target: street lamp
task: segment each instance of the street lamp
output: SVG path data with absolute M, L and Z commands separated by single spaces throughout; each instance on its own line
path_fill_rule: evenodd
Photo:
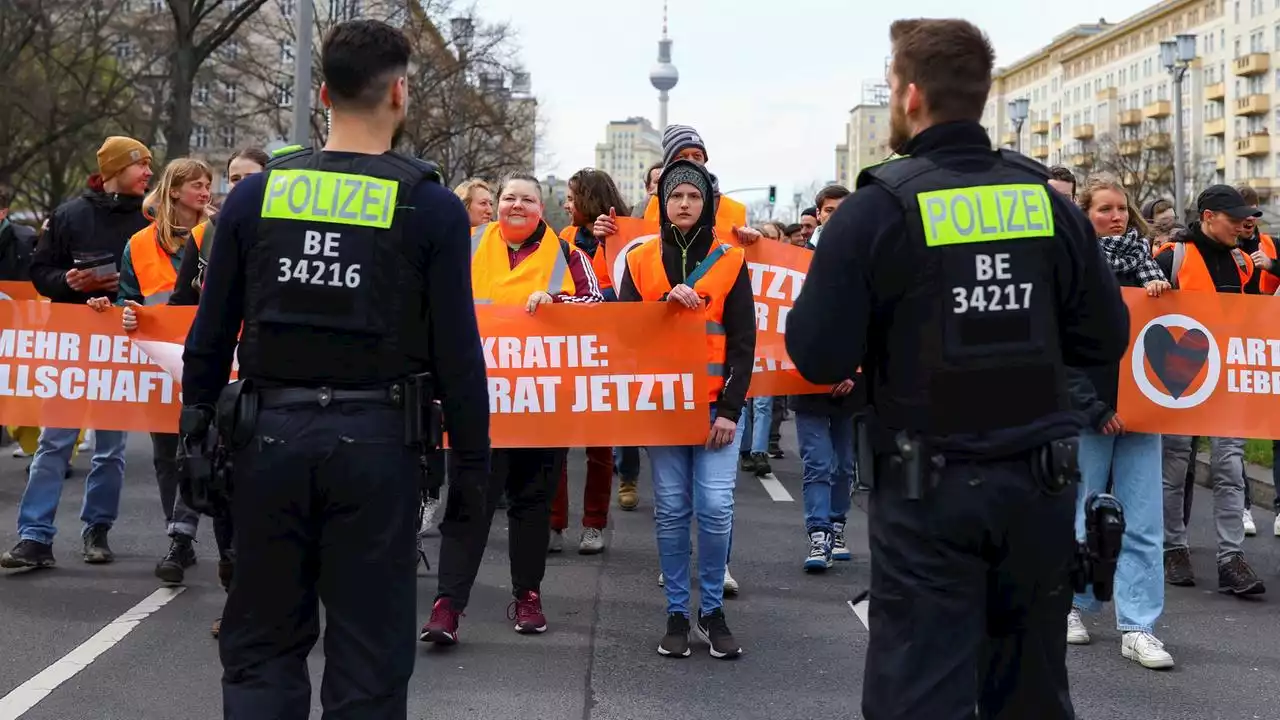
M 1184 77 L 1196 55 L 1196 36 L 1192 34 L 1178 34 L 1174 40 L 1168 40 L 1160 42 L 1160 63 L 1170 74 L 1172 79 L 1174 102 L 1174 206 L 1176 215 L 1180 220 L 1184 220 L 1185 164 L 1183 137 L 1183 99 L 1182 86 Z
M 1014 127 L 1015 133 L 1015 150 L 1021 153 L 1021 129 L 1029 114 L 1029 98 L 1022 97 L 1012 100 L 1008 104 L 1008 112 Z

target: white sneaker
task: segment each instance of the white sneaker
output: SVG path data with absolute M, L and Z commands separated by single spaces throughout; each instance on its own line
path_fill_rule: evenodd
M 552 530 L 550 533 L 547 553 L 551 554 L 555 554 L 563 552 L 564 541 L 563 532 Z
M 1071 645 L 1087 645 L 1092 641 L 1086 626 L 1084 625 L 1080 611 L 1076 608 L 1072 608 L 1067 617 L 1066 642 Z
M 77 448 L 79 452 L 87 452 L 91 450 L 95 441 L 95 431 L 91 429 L 85 431 L 83 439 Z
M 1244 509 L 1242 517 L 1244 528 L 1244 532 L 1246 536 L 1255 536 L 1257 533 L 1257 529 L 1250 509 Z
M 1278 514 L 1275 520 L 1273 533 L 1276 537 L 1280 537 L 1280 514 Z
M 665 586 L 665 580 L 664 575 L 661 571 L 658 576 L 657 582 L 658 586 L 663 587 Z
M 583 555 L 599 554 L 604 551 L 605 545 L 602 530 L 594 528 L 585 528 L 581 534 L 578 552 Z
M 736 595 L 739 591 L 739 584 L 731 575 L 727 566 L 726 565 L 723 588 L 724 593 L 730 595 Z
M 18 446 L 13 449 L 12 453 L 12 457 L 20 459 L 23 458 L 27 458 L 28 454 L 19 446 Z M 1280 523 L 1276 526 L 1280 529 Z M 1280 535 L 1280 531 L 1278 531 L 1277 535 Z
M 1142 632 L 1127 632 L 1123 634 L 1122 645 L 1122 656 L 1135 661 L 1148 669 L 1167 669 L 1174 667 L 1174 661 L 1172 657 L 1164 648 L 1163 643 L 1150 633 Z

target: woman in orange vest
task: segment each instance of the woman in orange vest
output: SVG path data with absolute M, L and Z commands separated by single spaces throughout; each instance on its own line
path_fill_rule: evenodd
M 210 167 L 200 160 L 185 158 L 169 162 L 158 185 L 144 201 L 144 209 L 153 222 L 130 238 L 121 258 L 118 304 L 125 306 L 123 325 L 128 332 L 137 328 L 137 306 L 166 303 L 174 290 L 185 247 L 190 236 L 198 250 L 204 240 L 208 224 L 213 173 Z M 176 433 L 153 433 L 153 460 L 168 534 L 171 539 L 170 549 L 155 567 L 155 575 L 166 584 L 177 585 L 184 581 L 185 570 L 195 564 L 196 557 L 192 546 L 199 522 L 199 514 L 184 505 L 178 492 L 179 476 L 177 461 L 179 437 Z M 102 310 L 104 299 L 96 299 L 95 307 Z
M 656 534 L 668 607 L 667 629 L 657 651 L 668 658 L 689 656 L 690 598 L 691 521 L 696 514 L 698 526 L 697 580 L 701 592 L 696 630 L 709 642 L 713 658 L 736 658 L 742 652 L 728 628 L 722 605 L 737 476 L 737 452 L 742 432 L 739 420 L 752 376 L 755 350 L 754 300 L 742 249 L 721 243 L 714 235 L 713 180 L 700 164 L 681 160 L 667 164 L 659 181 L 660 233 L 627 253 L 625 275 L 617 282 L 620 301 L 666 302 L 689 312 L 701 313 L 706 319 L 709 435 L 705 445 L 648 448 L 654 492 Z
M 606 301 L 617 300 L 609 277 L 603 242 L 594 236 L 591 226 L 598 215 L 624 202 L 613 180 L 606 172 L 584 167 L 569 178 L 564 208 L 574 223 L 560 233 L 561 240 L 572 244 L 592 259 L 592 264 Z M 614 468 L 614 447 L 591 447 L 586 449 L 587 469 L 583 499 L 583 530 L 579 539 L 578 552 L 585 555 L 603 552 L 605 548 L 604 531 L 607 526 Z M 568 478 L 566 465 L 562 466 L 552 506 L 549 552 L 556 553 L 563 551 L 564 533 L 568 526 Z M 623 477 L 623 489 L 630 488 L 630 506 L 623 505 L 624 509 L 634 509 L 636 505 L 635 476 L 638 472 L 638 448 L 627 448 L 635 457 L 631 475 Z
M 465 487 L 458 481 L 449 482 L 438 570 L 438 591 L 429 620 L 422 629 L 419 640 L 445 645 L 456 644 L 459 618 L 466 607 L 484 552 L 497 500 L 504 486 L 508 497 L 509 553 L 514 601 L 507 611 L 517 633 L 532 634 L 545 632 L 548 626 L 541 605 L 540 586 L 544 576 L 549 538 L 550 505 L 567 451 L 563 449 L 498 449 L 493 452 L 489 487 Z M 476 303 L 524 307 L 532 315 L 540 305 L 555 303 L 587 303 L 604 301 L 588 257 L 555 234 L 544 221 L 541 185 L 531 174 L 510 175 L 500 186 L 497 221 L 472 229 L 472 292 Z

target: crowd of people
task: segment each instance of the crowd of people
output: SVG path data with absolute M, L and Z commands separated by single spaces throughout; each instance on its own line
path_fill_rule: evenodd
M 734 491 L 741 472 L 766 477 L 782 456 L 780 425 L 793 416 L 803 470 L 803 514 L 797 516 L 797 569 L 818 574 L 853 556 L 845 528 L 855 482 L 854 421 L 868 397 L 859 376 L 844 378 L 826 394 L 747 399 L 756 347 L 754 300 L 742 248 L 763 240 L 816 249 L 826 225 L 852 192 L 836 184 L 822 189 L 795 223 L 749 223 L 745 206 L 720 192 L 702 136 L 689 125 L 671 125 L 663 131 L 663 161 L 645 171 L 646 199 L 631 206 L 606 172 L 585 167 L 570 177 L 565 207 L 573 224 L 558 231 L 545 222 L 544 191 L 532 173 L 514 173 L 497 181 L 470 178 L 452 190 L 470 228 L 471 288 L 475 302 L 518 306 L 535 315 L 541 305 L 668 301 L 707 315 L 709 437 L 705 445 L 647 448 L 660 582 L 666 595 L 666 627 L 655 647 L 665 657 L 688 657 L 691 632 L 701 635 L 715 658 L 738 658 L 743 649 L 729 628 L 722 597 L 740 589 L 729 570 L 734 530 Z M 149 149 L 133 138 L 108 137 L 97 153 L 98 170 L 83 195 L 59 207 L 37 234 L 5 218 L 11 191 L 0 195 L 0 280 L 28 280 L 52 302 L 122 309 L 123 331 L 132 332 L 149 305 L 198 305 L 219 212 L 213 201 L 213 170 L 197 158 L 170 159 L 156 178 Z M 1077 535 L 1084 536 L 1083 503 L 1089 493 L 1109 489 L 1124 503 L 1127 523 L 1116 579 L 1115 609 L 1123 656 L 1150 668 L 1172 668 L 1173 657 L 1153 632 L 1164 605 L 1165 585 L 1194 586 L 1186 528 L 1198 438 L 1128 432 L 1117 408 L 1118 366 L 1079 368 L 1070 376 L 1074 401 L 1091 423 L 1081 436 Z M 441 645 L 456 644 L 496 509 L 507 511 L 512 594 L 507 616 L 520 634 L 540 634 L 550 629 L 541 594 L 548 553 L 563 552 L 569 527 L 567 449 L 495 449 L 485 487 L 454 482 L 453 457 L 433 456 L 429 472 L 449 476 L 446 491 L 433 490 L 422 504 L 421 532 L 442 534 L 436 596 L 418 639 Z M 1194 220 L 1181 226 L 1166 200 L 1149 201 L 1140 210 L 1117 178 L 1099 174 L 1080 181 L 1066 168 L 1051 168 L 1049 186 L 1080 206 L 1119 282 L 1158 296 L 1169 291 L 1274 294 L 1280 283 L 1275 244 L 1259 227 L 1258 195 L 1249 188 L 1214 185 L 1199 193 Z M 0 567 L 26 569 L 53 567 L 54 514 L 77 446 L 92 454 L 82 513 L 82 557 L 87 564 L 113 562 L 108 536 L 118 516 L 125 465 L 126 433 L 99 429 L 86 439 L 79 428 L 42 428 L 18 513 L 18 543 L 0 557 Z M 1242 538 L 1254 532 L 1241 438 L 1208 438 L 1220 591 L 1248 597 L 1264 593 L 1264 582 L 1243 557 Z M 610 505 L 632 512 L 640 506 L 640 448 L 588 447 L 579 554 L 605 553 Z M 177 434 L 152 433 L 153 462 L 169 549 L 154 569 L 165 584 L 181 584 L 197 559 L 192 544 L 201 518 L 178 493 Z M 657 220 L 660 232 L 627 255 L 621 278 L 605 262 L 605 244 L 618 233 L 618 214 Z M 214 518 L 221 586 L 234 587 L 236 531 L 229 517 Z M 225 170 L 231 187 L 270 170 L 271 158 L 258 147 L 235 152 Z M 1091 641 L 1083 613 L 1097 610 L 1097 602 L 1082 594 L 1064 622 L 1069 644 Z

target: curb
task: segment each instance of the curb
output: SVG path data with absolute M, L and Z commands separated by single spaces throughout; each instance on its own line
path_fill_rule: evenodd
M 1245 472 L 1247 480 L 1250 484 L 1252 504 L 1267 509 L 1273 508 L 1276 496 L 1276 489 L 1272 481 L 1273 476 L 1272 469 L 1249 463 L 1245 463 Z M 1198 469 L 1195 478 L 1196 484 L 1208 488 L 1212 487 L 1209 477 L 1209 453 L 1197 453 L 1197 459 Z

